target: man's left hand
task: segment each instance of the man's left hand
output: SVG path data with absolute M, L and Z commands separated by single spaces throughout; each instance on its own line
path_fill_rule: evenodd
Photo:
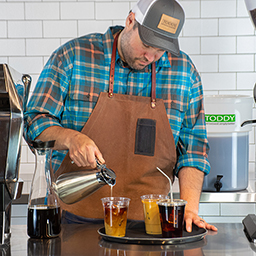
M 187 232 L 191 232 L 192 230 L 192 223 L 193 223 L 200 228 L 204 228 L 210 230 L 217 231 L 218 229 L 213 225 L 209 224 L 204 220 L 196 214 L 193 212 L 188 210 L 184 212 L 186 213 L 185 214 L 184 218 L 185 222 L 185 225 Z

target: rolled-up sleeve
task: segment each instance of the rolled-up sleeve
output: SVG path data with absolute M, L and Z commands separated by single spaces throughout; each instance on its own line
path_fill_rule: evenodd
M 61 117 L 63 112 L 65 99 L 66 97 L 69 85 L 69 73 L 70 53 L 65 52 L 65 48 L 60 50 L 56 50 L 52 55 L 46 64 L 38 80 L 34 91 L 29 101 L 28 105 L 24 114 L 24 133 L 26 141 L 33 140 L 43 132 L 47 128 L 51 126 L 62 126 L 61 121 Z
M 184 114 L 184 118 L 181 126 L 178 143 L 177 144 L 178 159 L 177 164 L 177 172 L 183 167 L 194 167 L 202 171 L 207 175 L 210 171 L 210 164 L 207 158 L 208 156 L 209 146 L 207 138 L 207 133 L 206 128 L 204 107 L 203 100 L 203 93 L 201 80 L 199 75 L 192 65 L 191 72 L 191 86 L 189 94 L 189 102 L 188 107 Z

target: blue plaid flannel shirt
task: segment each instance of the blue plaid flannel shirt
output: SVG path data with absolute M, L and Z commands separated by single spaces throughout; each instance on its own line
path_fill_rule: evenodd
M 26 110 L 25 115 L 25 127 L 24 132 L 27 140 L 34 140 L 44 129 L 55 125 L 80 131 L 90 116 L 99 96 L 100 92 L 108 92 L 109 74 L 114 33 L 124 28 L 118 26 L 108 28 L 105 34 L 92 34 L 71 40 L 52 53 L 39 78 Z M 169 53 L 165 52 L 161 58 L 156 62 L 156 98 L 162 98 L 165 104 L 167 116 L 172 130 L 176 146 L 181 153 L 178 157 L 176 168 L 177 172 L 185 166 L 195 167 L 208 175 L 210 166 L 207 156 L 209 148 L 204 113 L 202 86 L 200 76 L 190 58 L 185 53 L 181 52 L 179 58 Z M 114 93 L 144 96 L 151 97 L 151 65 L 143 71 L 137 71 L 124 67 L 117 51 L 115 72 Z M 57 170 L 67 152 L 68 151 L 53 151 L 53 157 L 54 169 Z

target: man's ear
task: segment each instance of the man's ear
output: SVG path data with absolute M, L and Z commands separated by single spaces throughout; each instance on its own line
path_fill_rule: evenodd
M 125 24 L 127 29 L 129 30 L 133 28 L 135 21 L 135 14 L 132 12 L 130 12 L 126 19 L 126 23 Z

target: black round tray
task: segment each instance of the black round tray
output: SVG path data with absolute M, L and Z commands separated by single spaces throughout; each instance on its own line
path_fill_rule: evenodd
M 182 237 L 172 238 L 164 238 L 163 239 L 161 235 L 150 235 L 146 234 L 144 225 L 136 225 L 128 227 L 127 226 L 126 236 L 124 237 L 116 237 L 108 235 L 105 234 L 105 228 L 103 227 L 99 229 L 98 228 L 98 233 L 101 235 L 104 240 L 112 242 L 125 243 L 132 244 L 157 245 L 164 245 L 177 244 L 188 243 L 198 241 L 204 238 L 204 237 L 207 233 L 207 230 L 193 225 L 192 232 L 183 231 L 183 235 Z

